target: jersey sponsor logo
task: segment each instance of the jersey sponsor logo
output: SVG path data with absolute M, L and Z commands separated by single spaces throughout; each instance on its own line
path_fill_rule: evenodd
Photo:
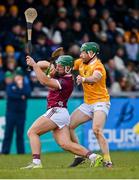
M 63 107 L 64 105 L 62 101 L 59 101 L 58 104 L 60 107 Z

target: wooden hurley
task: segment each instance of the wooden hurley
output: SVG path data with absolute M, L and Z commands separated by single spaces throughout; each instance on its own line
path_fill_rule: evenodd
M 30 55 L 32 51 L 32 42 L 31 44 L 32 36 L 32 27 L 33 23 L 37 16 L 37 12 L 36 9 L 32 8 L 27 8 L 29 9 L 26 9 L 25 13 L 24 11 L 26 21 L 27 23 L 27 53 Z M 28 69 L 29 70 L 30 70 L 29 66 Z

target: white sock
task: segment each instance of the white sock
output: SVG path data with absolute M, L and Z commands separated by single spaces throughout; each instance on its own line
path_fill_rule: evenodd
M 97 154 L 93 153 L 91 155 L 90 154 L 88 158 L 91 160 L 94 160 L 96 158 Z
M 33 163 L 38 165 L 41 164 L 41 160 L 39 159 L 33 159 Z
M 81 157 L 83 156 L 75 155 L 75 158 Z

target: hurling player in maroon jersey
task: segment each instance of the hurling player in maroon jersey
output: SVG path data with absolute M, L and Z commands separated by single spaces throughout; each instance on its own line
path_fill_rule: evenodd
M 70 117 L 67 108 L 67 102 L 72 92 L 73 88 L 73 78 L 71 72 L 71 70 L 73 66 L 73 59 L 71 56 L 67 55 L 61 55 L 56 61 L 56 68 L 53 67 L 53 78 L 48 77 L 42 70 L 45 67 L 49 67 L 49 62 L 40 61 L 40 63 L 36 63 L 32 57 L 28 56 L 26 58 L 27 65 L 31 66 L 35 72 L 38 79 L 40 83 L 48 87 L 49 89 L 49 93 L 47 98 L 48 104 L 48 108 L 47 112 L 38 118 L 32 125 L 28 131 L 28 135 L 30 142 L 32 153 L 33 158 L 32 163 L 25 167 L 21 168 L 22 169 L 31 169 L 42 168 L 42 166 L 40 156 L 41 148 L 39 136 L 52 130 L 53 130 L 53 134 L 55 139 L 60 146 L 64 149 L 69 151 L 75 154 L 77 154 L 90 159 L 92 163 L 93 163 L 102 157 L 91 152 L 82 146 L 71 141 L 69 127 L 70 119 Z

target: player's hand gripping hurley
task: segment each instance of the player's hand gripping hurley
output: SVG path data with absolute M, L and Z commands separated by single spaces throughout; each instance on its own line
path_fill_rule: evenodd
M 36 9 L 32 8 L 29 8 L 24 12 L 27 24 L 27 51 L 28 55 L 30 55 L 32 51 L 32 42 L 31 44 L 32 36 L 32 27 L 33 23 L 37 16 L 37 12 Z M 30 71 L 30 67 L 28 65 L 28 71 Z

